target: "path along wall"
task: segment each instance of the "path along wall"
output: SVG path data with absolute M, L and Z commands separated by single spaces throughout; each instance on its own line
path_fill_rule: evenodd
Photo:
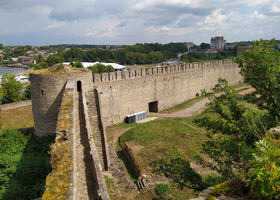
M 168 108 L 192 98 L 193 98 L 204 89 L 209 90 L 214 87 L 217 82 L 218 78 L 226 78 L 231 86 L 238 83 L 243 82 L 243 78 L 239 73 L 238 65 L 233 62 L 233 60 L 222 60 L 220 61 L 215 61 L 199 63 L 185 64 L 174 66 L 161 67 L 149 69 L 145 69 L 130 71 L 105 73 L 101 74 L 96 74 L 93 76 L 94 86 L 98 91 L 100 102 L 101 113 L 103 117 L 103 123 L 106 125 L 110 125 L 122 122 L 127 115 L 142 111 L 148 111 L 156 108 L 150 108 L 155 106 L 158 111 Z M 153 104 L 148 104 L 152 102 L 156 102 Z

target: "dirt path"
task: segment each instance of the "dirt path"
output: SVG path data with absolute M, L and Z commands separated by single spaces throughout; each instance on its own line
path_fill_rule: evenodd
M 209 102 L 208 98 L 205 98 L 201 100 L 192 104 L 192 105 L 182 110 L 176 112 L 170 113 L 155 113 L 151 114 L 154 116 L 161 117 L 171 117 L 169 118 L 176 117 L 189 117 L 200 114 L 201 113 L 206 109 L 207 109 L 207 105 L 205 104 L 209 103 Z M 249 86 L 243 86 L 235 89 L 235 90 L 239 90 L 251 87 Z M 217 94 L 218 95 L 222 93 Z
M 89 200 L 95 199 L 96 194 L 94 194 L 95 189 L 94 188 L 94 180 L 92 176 L 90 166 L 88 161 L 90 160 L 89 157 L 87 149 L 89 146 L 87 143 L 88 139 L 85 136 L 85 122 L 84 118 L 82 105 L 81 100 L 81 95 L 77 93 L 75 99 L 74 103 L 76 103 L 76 107 L 79 111 L 74 113 L 76 113 L 76 118 L 75 125 L 76 129 L 74 137 L 75 137 L 74 147 L 75 151 L 74 160 L 75 164 L 74 165 L 74 175 L 75 173 L 74 182 L 74 199 L 78 199 Z

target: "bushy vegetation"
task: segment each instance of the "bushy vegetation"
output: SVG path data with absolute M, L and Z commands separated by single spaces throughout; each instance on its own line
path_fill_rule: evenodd
M 28 84 L 26 87 L 26 88 L 23 93 L 22 96 L 22 100 L 27 100 L 31 99 L 31 84 Z
M 280 156 L 280 146 L 279 141 L 280 137 L 280 133 L 273 132 L 270 133 L 260 141 L 256 142 L 256 147 L 253 154 L 253 158 L 250 164 L 249 170 L 247 174 L 246 180 L 248 185 L 250 186 L 251 192 L 253 195 L 259 198 L 274 199 L 279 199 L 280 197 Z
M 203 151 L 215 162 L 209 162 L 208 165 L 219 172 L 226 178 L 232 178 L 242 171 L 243 168 L 249 164 L 249 162 L 252 158 L 252 151 L 253 151 L 255 142 L 265 134 L 264 119 L 268 117 L 267 115 L 249 109 L 238 103 L 238 101 L 235 90 L 227 85 L 227 81 L 220 79 L 219 82 L 213 90 L 214 92 L 219 91 L 223 91 L 223 94 L 219 96 L 215 96 L 211 93 L 206 94 L 211 100 L 210 107 L 214 112 L 218 113 L 220 117 L 217 119 L 204 118 L 197 120 L 200 125 L 206 127 L 209 140 L 203 144 Z M 266 124 L 271 126 L 276 124 Z
M 16 79 L 14 75 L 9 73 L 5 73 L 7 74 L 4 74 L 1 81 L 0 96 L 0 104 L 10 103 L 14 102 L 18 102 L 18 101 L 31 99 L 31 84 L 27 85 L 22 95 L 21 94 L 22 88 L 23 90 L 23 84 L 16 80 Z
M 1 103 L 8 103 L 20 101 L 21 99 L 20 93 L 23 87 L 21 83 L 16 80 L 14 75 L 9 73 L 7 73 L 2 76 L 1 89 L 0 96 L 2 96 L 1 101 Z
M 114 72 L 116 70 L 110 65 L 104 65 L 100 63 L 95 64 L 94 66 L 91 66 L 87 68 L 91 70 L 93 74 L 98 73 L 110 72 Z
M 168 189 L 168 185 L 166 184 L 157 184 L 156 188 L 155 189 L 157 194 L 161 196 L 165 195 L 165 193 L 166 193 Z
M 189 161 L 181 159 L 182 158 L 179 158 L 175 159 L 171 159 L 170 161 L 162 159 L 158 161 L 154 161 L 153 164 L 154 170 L 152 170 L 156 173 L 161 173 L 165 175 L 166 177 L 171 179 L 182 189 L 185 187 L 196 190 L 201 190 L 205 188 L 206 186 L 202 180 L 202 178 L 198 173 L 194 171 L 190 165 Z
M 217 60 L 227 59 L 232 58 L 236 56 L 236 53 L 233 51 L 219 51 L 219 52 L 214 54 L 202 52 L 191 52 L 187 54 L 185 54 L 181 56 L 181 61 L 186 62 L 198 62 L 202 61 Z
M 45 183 L 45 179 L 47 175 L 51 170 L 50 160 L 48 152 L 50 143 L 53 142 L 54 138 L 49 136 L 42 137 L 38 137 L 31 133 L 27 135 L 23 135 L 16 130 L 8 129 L 0 132 L 0 199 L 7 200 L 12 200 L 16 199 L 21 200 L 28 200 L 37 198 L 42 196 L 44 189 Z
M 241 69 L 241 73 L 245 76 L 250 84 L 256 89 L 256 93 L 261 95 L 257 100 L 258 107 L 264 108 L 270 112 L 272 116 L 275 116 L 279 121 L 280 117 L 280 83 L 280 70 L 279 66 L 280 60 L 280 52 L 274 48 L 275 46 L 275 39 L 273 39 L 269 41 L 261 40 L 255 42 L 253 46 L 253 50 L 247 51 L 244 52 L 242 57 L 236 58 L 235 62 L 236 61 Z

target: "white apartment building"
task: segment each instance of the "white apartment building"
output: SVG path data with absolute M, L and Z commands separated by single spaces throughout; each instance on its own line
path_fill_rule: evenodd
M 212 37 L 211 40 L 211 44 L 210 48 L 213 49 L 223 49 L 224 46 L 226 42 L 226 39 L 225 41 L 223 36 L 215 36 L 217 37 Z

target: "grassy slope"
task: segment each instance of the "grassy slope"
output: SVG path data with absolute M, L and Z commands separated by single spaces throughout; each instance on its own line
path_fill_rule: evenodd
M 22 107 L 14 109 L 0 111 L 0 117 L 1 127 L 2 129 L 11 128 L 17 129 L 22 128 L 33 127 L 34 125 L 32 110 L 32 107 L 30 106 L 24 106 L 26 107 Z
M 124 142 L 134 141 L 133 143 L 138 149 L 141 148 L 141 152 L 137 156 L 141 166 L 146 170 L 150 171 L 149 167 L 151 162 L 160 158 L 164 158 L 169 159 L 178 157 L 189 160 L 191 162 L 199 161 L 198 159 L 207 157 L 201 153 L 202 148 L 202 144 L 207 138 L 205 134 L 205 130 L 199 127 L 193 120 L 205 117 L 213 118 L 217 118 L 220 116 L 209 109 L 196 116 L 185 118 L 166 118 L 153 121 L 143 124 L 126 125 L 124 124 L 117 125 L 118 128 L 131 126 L 132 127 L 121 136 L 121 141 Z M 189 190 L 185 189 L 182 191 L 171 184 L 168 193 L 173 199 L 180 199 L 189 197 L 194 194 Z M 244 106 L 256 111 L 264 112 L 266 111 L 261 111 L 254 105 L 244 101 L 240 101 Z M 137 197 L 152 197 L 155 195 L 154 191 L 148 191 L 142 194 L 140 193 Z

